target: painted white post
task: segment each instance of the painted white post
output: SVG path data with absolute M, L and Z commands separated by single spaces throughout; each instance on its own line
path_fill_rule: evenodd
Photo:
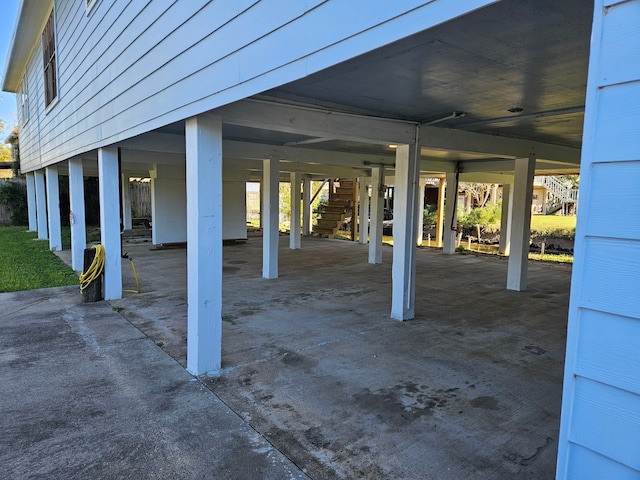
M 530 229 L 533 183 L 535 168 L 535 154 L 530 154 L 529 158 L 520 158 L 515 160 L 515 171 L 513 189 L 513 194 L 511 236 L 511 250 L 508 263 L 507 290 L 524 291 L 527 287 L 528 257 L 530 238 Z
M 279 158 L 272 158 L 263 160 L 263 219 L 263 278 L 270 279 L 278 278 L 278 253 L 279 231 Z
M 303 210 L 302 233 L 303 235 L 307 236 L 311 234 L 311 179 L 307 177 L 303 179 Z
M 33 171 L 25 175 L 26 177 L 27 197 L 28 217 L 29 231 L 37 231 L 36 199 L 35 177 Z
M 457 197 L 456 178 L 455 173 L 446 173 L 446 189 L 445 220 L 445 224 L 443 228 L 443 237 L 444 241 L 443 250 L 443 254 L 453 254 L 455 251 L 456 235 L 456 231 L 451 228 L 451 226 L 456 227 L 457 225 L 457 217 L 455 207 Z
M 360 177 L 358 180 L 360 185 L 359 194 L 359 243 L 365 245 L 368 243 L 369 227 L 369 196 L 368 189 L 369 181 L 367 177 Z
M 35 173 L 35 184 L 36 202 L 38 239 L 45 240 L 48 238 L 46 206 L 46 194 L 44 170 L 37 170 Z
M 426 178 L 420 178 L 419 180 L 418 203 L 416 211 L 417 220 L 416 243 L 417 246 L 423 246 L 424 219 L 424 204 L 425 198 Z
M 372 184 L 371 201 L 371 211 L 369 253 L 369 258 L 368 263 L 373 264 L 382 264 L 383 221 L 384 217 L 384 196 L 385 192 L 384 177 L 384 166 L 374 166 L 372 169 L 371 186 Z
M 60 212 L 59 191 L 58 166 L 54 165 L 46 167 L 46 179 L 47 201 L 48 226 L 49 232 L 49 248 L 53 251 L 62 251 L 61 226 Z
M 444 178 L 440 178 L 439 182 L 437 206 L 436 233 L 436 247 L 441 248 L 443 247 L 443 236 L 445 213 L 445 185 L 446 183 Z
M 301 188 L 301 173 L 299 170 L 290 173 L 290 203 L 291 201 L 290 210 L 290 249 L 300 249 L 301 245 L 300 224 Z
M 121 175 L 122 203 L 122 221 L 124 229 L 132 229 L 131 199 L 130 192 L 130 183 L 129 176 L 126 172 Z
M 222 319 L 222 265 L 223 193 L 222 170 L 223 161 L 222 152 L 222 122 L 220 117 L 207 115 L 187 119 L 185 123 L 186 149 L 186 172 L 188 221 L 187 226 L 187 282 L 188 294 L 187 363 L 187 370 L 194 375 L 202 375 L 217 372 L 221 367 Z
M 99 188 L 101 242 L 105 250 L 104 283 L 103 287 L 105 300 L 120 299 L 122 295 L 121 251 L 120 236 L 120 217 L 119 184 L 118 151 L 116 147 L 112 146 L 98 149 L 98 164 Z
M 513 190 L 510 184 L 503 184 L 501 218 L 499 245 L 498 253 L 507 256 L 510 254 L 510 240 L 512 220 Z
M 419 195 L 418 189 L 421 183 L 420 176 L 420 148 L 416 137 L 416 142 L 408 145 L 398 145 L 396 152 L 395 185 L 394 198 L 394 238 L 392 276 L 392 301 L 391 318 L 402 321 L 414 318 L 415 304 L 416 244 L 416 232 L 418 225 Z
M 71 238 L 72 268 L 76 271 L 83 271 L 84 261 L 84 251 L 86 247 L 86 228 L 85 213 L 84 194 L 83 163 L 82 158 L 77 157 L 69 160 L 68 164 L 69 170 L 69 188 L 70 210 L 69 216 L 70 220 Z
M 150 170 L 151 182 L 152 218 L 153 223 L 152 234 L 152 243 L 156 245 L 164 243 L 183 242 L 187 240 L 187 197 L 185 177 L 185 168 L 182 164 L 177 166 L 173 165 L 160 165 L 154 164 L 154 169 Z M 242 220 L 244 226 L 247 220 Z

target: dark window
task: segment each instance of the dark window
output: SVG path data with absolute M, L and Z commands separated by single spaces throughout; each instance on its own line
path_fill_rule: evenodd
M 56 56 L 54 13 L 52 11 L 46 24 L 42 36 L 43 57 L 44 69 L 45 106 L 49 105 L 57 96 L 57 79 Z

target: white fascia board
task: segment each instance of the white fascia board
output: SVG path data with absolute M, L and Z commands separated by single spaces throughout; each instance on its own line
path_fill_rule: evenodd
M 549 144 L 530 140 L 498 136 L 447 128 L 427 126 L 421 126 L 419 136 L 422 147 L 472 153 L 480 153 L 492 156 L 518 158 L 527 158 L 532 152 L 539 159 L 562 162 L 579 165 L 581 153 L 581 149 L 564 146 Z
M 253 99 L 248 99 L 224 106 L 216 110 L 223 118 L 224 123 L 247 127 L 284 132 L 320 138 L 360 142 L 374 144 L 407 144 L 412 142 L 416 133 L 416 123 L 404 121 L 344 113 L 307 107 L 290 105 Z
M 26 70 L 27 64 L 36 46 L 40 40 L 43 29 L 53 5 L 53 0 L 21 0 L 18 10 L 18 14 L 6 61 L 3 79 L 2 91 L 16 93 Z

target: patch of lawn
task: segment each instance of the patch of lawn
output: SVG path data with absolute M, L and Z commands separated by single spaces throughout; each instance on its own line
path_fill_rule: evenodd
M 78 285 L 79 281 L 76 273 L 53 253 L 49 249 L 48 241 L 36 240 L 37 236 L 36 232 L 27 232 L 25 227 L 0 227 L 0 292 L 9 292 L 72 285 Z
M 576 225 L 576 216 L 535 215 L 531 216 L 531 232 L 532 236 L 555 238 L 574 238 Z
M 531 260 L 535 260 L 556 263 L 566 263 L 573 264 L 573 255 L 567 254 L 543 254 L 530 252 L 527 257 Z

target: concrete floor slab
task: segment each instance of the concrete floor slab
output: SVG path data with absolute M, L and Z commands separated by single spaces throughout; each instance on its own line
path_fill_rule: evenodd
M 126 478 L 147 479 L 271 478 L 309 478 L 204 386 L 150 340 L 105 303 L 82 304 L 78 287 L 61 288 L 0 294 L 0 431 L 0 453 L 1 477 L 9 479 L 68 479 L 83 478 L 118 479 Z
M 507 259 L 493 256 L 459 255 L 447 256 L 432 248 L 418 250 L 416 320 L 402 323 L 390 320 L 391 265 L 392 249 L 384 246 L 383 265 L 367 264 L 367 246 L 341 241 L 304 237 L 301 250 L 288 250 L 288 238 L 280 238 L 280 279 L 261 279 L 261 239 L 251 238 L 247 243 L 224 247 L 223 326 L 223 370 L 218 377 L 203 379 L 206 385 L 271 444 L 314 478 L 457 479 L 552 479 L 555 469 L 570 278 L 569 265 L 531 264 L 527 292 L 506 291 Z M 110 303 L 183 366 L 186 360 L 186 250 L 150 250 L 148 245 L 126 245 L 139 273 L 143 292 Z M 129 265 L 122 266 L 126 289 L 134 286 Z

